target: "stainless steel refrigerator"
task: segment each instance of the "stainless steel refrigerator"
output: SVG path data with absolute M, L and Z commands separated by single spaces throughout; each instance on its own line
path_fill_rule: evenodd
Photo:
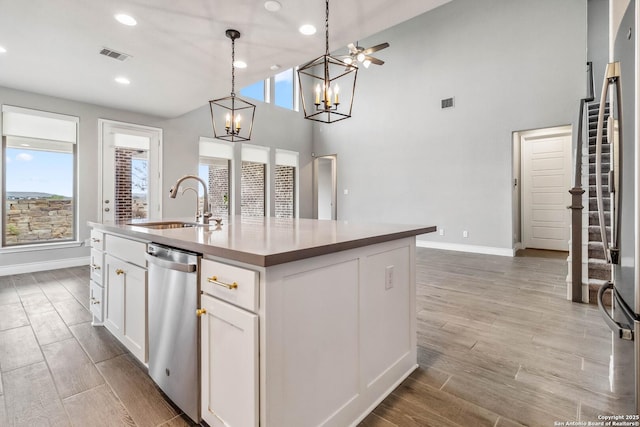
M 621 397 L 621 406 L 615 412 L 623 411 L 627 414 L 637 414 L 640 409 L 640 289 L 637 269 L 639 252 L 638 247 L 639 214 L 638 205 L 638 172 L 635 108 L 636 93 L 635 0 L 631 0 L 622 20 L 615 42 L 614 62 L 607 65 L 600 104 L 596 142 L 596 174 L 608 176 L 607 185 L 603 186 L 601 177 L 597 177 L 597 194 L 601 232 L 606 258 L 612 267 L 612 279 L 602 286 L 598 294 L 598 303 L 604 319 L 612 330 L 612 352 L 609 378 L 612 391 Z M 605 131 L 610 145 L 610 170 L 602 171 L 603 137 Z M 605 227 L 605 209 L 608 203 L 611 207 L 610 227 Z M 611 292 L 611 309 L 603 305 L 603 297 L 607 291 Z M 610 105 L 610 119 L 605 122 L 604 118 L 607 99 Z

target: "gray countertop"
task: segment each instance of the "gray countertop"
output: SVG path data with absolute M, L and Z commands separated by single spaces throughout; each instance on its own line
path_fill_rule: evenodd
M 280 264 L 335 252 L 436 231 L 436 226 L 389 224 L 378 224 L 358 222 L 303 219 L 286 219 L 259 217 L 246 217 L 236 216 L 224 219 L 221 226 L 213 225 L 168 229 L 155 229 L 123 223 L 106 223 L 88 222 L 89 226 L 147 241 L 264 267 Z M 183 217 L 175 220 L 185 220 Z

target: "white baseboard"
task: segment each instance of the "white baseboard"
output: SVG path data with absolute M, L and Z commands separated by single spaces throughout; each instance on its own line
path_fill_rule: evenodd
M 493 255 L 512 257 L 515 256 L 515 249 L 509 248 L 502 248 L 483 246 L 469 245 L 421 240 L 416 240 L 416 246 L 419 247 L 436 249 L 449 250 L 453 251 L 475 253 Z
M 76 258 L 68 258 L 57 260 L 18 264 L 4 266 L 0 266 L 0 276 L 19 274 L 50 270 L 73 267 L 80 266 L 89 265 L 90 261 L 90 257 L 80 257 Z

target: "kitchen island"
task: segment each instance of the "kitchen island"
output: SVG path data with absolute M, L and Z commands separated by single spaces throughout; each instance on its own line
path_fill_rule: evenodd
M 133 252 L 152 242 L 202 254 L 200 273 L 201 292 L 200 309 L 202 418 L 211 426 L 345 426 L 357 424 L 405 378 L 416 368 L 415 263 L 415 235 L 436 231 L 432 226 L 391 225 L 303 219 L 251 218 L 236 216 L 224 220 L 222 225 L 152 229 L 153 224 L 90 224 L 93 228 L 92 239 L 99 240 L 97 253 L 92 253 L 92 265 L 97 265 L 103 289 L 96 285 L 92 298 L 104 301 L 94 312 L 94 324 L 108 326 L 110 295 L 108 277 L 128 276 L 122 264 L 110 268 L 103 261 L 112 256 L 140 268 L 145 268 Z M 128 347 L 142 362 L 146 362 L 144 328 L 131 327 L 139 336 L 128 340 L 137 344 Z M 137 278 L 137 310 L 124 307 L 131 313 L 146 313 L 146 283 Z M 123 247 L 125 240 L 141 246 L 131 251 Z M 110 332 L 128 329 L 110 326 Z M 127 344 L 125 331 L 119 339 Z M 139 322 L 146 322 L 146 316 L 139 315 Z

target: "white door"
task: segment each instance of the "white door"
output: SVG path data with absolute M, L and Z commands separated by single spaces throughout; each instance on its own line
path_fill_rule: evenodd
M 101 217 L 101 222 L 120 221 L 126 221 L 136 219 L 161 219 L 161 188 L 162 184 L 161 173 L 162 129 L 104 120 L 99 120 L 102 160 L 101 164 L 102 168 L 100 189 Z
M 532 248 L 553 250 L 568 251 L 570 219 L 570 212 L 567 208 L 571 201 L 568 191 L 571 187 L 572 168 L 571 163 L 571 127 L 566 127 L 521 132 L 522 153 L 522 243 L 524 248 Z

